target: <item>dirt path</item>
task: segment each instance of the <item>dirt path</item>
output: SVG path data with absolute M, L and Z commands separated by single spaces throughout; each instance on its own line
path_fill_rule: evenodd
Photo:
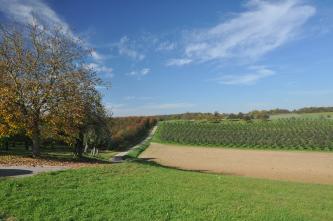
M 120 163 L 124 161 L 124 159 L 128 153 L 132 150 L 139 148 L 150 139 L 152 138 L 152 137 L 155 133 L 157 129 L 157 126 L 154 126 L 152 130 L 151 130 L 146 138 L 138 144 L 132 147 L 125 151 L 119 153 L 113 156 L 110 160 L 113 163 Z
M 333 184 L 333 153 L 315 152 L 270 151 L 217 148 L 179 146 L 175 145 L 152 143 L 148 149 L 140 155 L 140 158 L 154 161 L 162 165 L 174 167 L 189 170 L 194 170 L 227 174 L 279 180 L 283 180 L 312 183 Z

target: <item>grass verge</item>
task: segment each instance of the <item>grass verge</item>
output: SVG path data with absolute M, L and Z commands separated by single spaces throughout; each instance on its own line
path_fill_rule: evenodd
M 129 151 L 125 158 L 137 158 L 145 149 L 149 147 L 150 143 L 150 141 L 146 142 L 142 144 L 137 148 L 133 149 Z
M 139 145 L 137 148 L 131 149 L 125 157 L 126 158 L 137 158 L 142 152 L 148 148 L 150 144 L 154 137 L 154 132 L 151 131 L 148 137 L 140 144 Z

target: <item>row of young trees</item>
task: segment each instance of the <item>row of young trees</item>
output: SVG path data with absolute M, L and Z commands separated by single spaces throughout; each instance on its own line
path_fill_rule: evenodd
M 259 148 L 297 149 L 328 150 L 333 151 L 333 122 L 330 120 L 312 119 L 282 119 L 284 120 L 264 121 L 253 121 L 251 124 L 243 121 L 223 121 L 219 123 L 214 123 L 203 121 L 169 121 L 160 123 L 155 138 L 163 142 L 170 143 L 175 143 L 195 145 L 232 147 Z
M 41 139 L 52 139 L 64 142 L 73 147 L 76 155 L 81 156 L 84 144 L 97 145 L 107 141 L 109 133 L 109 126 L 106 121 L 107 115 L 101 101 L 101 96 L 95 87 L 101 82 L 93 70 L 88 68 L 85 60 L 91 53 L 79 39 L 73 37 L 61 28 L 47 28 L 37 23 L 36 24 L 21 26 L 1 26 L 0 31 L 0 138 L 21 134 L 25 135 L 32 140 L 32 154 L 37 157 L 40 153 Z

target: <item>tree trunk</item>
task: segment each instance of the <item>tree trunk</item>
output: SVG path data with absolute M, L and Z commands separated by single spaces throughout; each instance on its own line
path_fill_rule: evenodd
M 25 148 L 28 152 L 29 148 L 29 144 L 27 140 L 25 140 Z
M 86 144 L 85 142 L 84 153 L 87 153 L 89 147 L 87 142 Z
M 8 151 L 9 151 L 9 141 L 7 140 L 5 140 L 5 150 Z
M 77 138 L 74 152 L 75 156 L 76 156 L 80 158 L 82 157 L 83 151 L 83 144 L 82 140 L 78 139 Z
M 75 156 L 80 157 L 78 158 L 82 158 L 84 150 L 83 137 L 82 129 L 81 131 L 80 129 L 79 138 L 76 139 L 76 143 L 74 152 Z
M 33 157 L 39 156 L 40 154 L 40 147 L 41 135 L 40 131 L 39 124 L 40 123 L 36 122 L 34 123 L 34 127 L 32 131 L 32 153 Z

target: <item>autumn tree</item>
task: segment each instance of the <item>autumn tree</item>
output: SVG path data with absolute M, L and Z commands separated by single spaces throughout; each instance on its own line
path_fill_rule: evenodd
M 55 115 L 50 115 L 51 126 L 48 131 L 53 131 L 50 134 L 56 139 L 60 139 L 65 141 L 73 146 L 74 154 L 79 157 L 81 157 L 83 152 L 84 146 L 89 146 L 92 148 L 96 148 L 103 145 L 107 146 L 110 139 L 110 128 L 107 123 L 108 115 L 101 101 L 101 96 L 92 85 L 86 85 L 85 93 L 75 99 L 80 102 L 80 110 L 72 110 L 78 106 L 69 105 L 68 107 L 60 106 L 59 111 L 55 111 Z M 78 111 L 83 111 L 80 114 L 80 122 L 76 122 L 77 118 L 75 113 Z M 66 113 L 69 111 L 62 111 L 66 109 L 71 109 L 70 113 Z M 64 105 L 71 103 L 69 102 L 65 102 Z
M 23 128 L 28 136 L 32 139 L 32 152 L 33 156 L 39 155 L 42 136 L 55 137 L 65 140 L 68 143 L 74 143 L 79 136 L 80 127 L 84 124 L 87 110 L 86 99 L 88 94 L 96 93 L 95 86 L 99 82 L 92 70 L 88 69 L 84 59 L 91 52 L 85 48 L 80 40 L 67 33 L 61 28 L 47 28 L 37 24 L 23 26 L 1 27 L 0 32 L 0 117 L 0 134 L 13 133 L 18 130 Z
M 87 98 L 86 107 L 86 111 L 87 109 L 86 116 L 84 122 L 81 126 L 79 139 L 77 139 L 76 151 L 76 155 L 80 156 L 82 153 L 82 148 L 84 144 L 86 152 L 89 147 L 94 149 L 99 148 L 104 146 L 104 148 L 108 147 L 111 141 L 111 137 L 110 135 L 111 131 L 111 127 L 109 125 L 107 121 L 110 117 L 107 113 L 103 105 L 101 105 L 101 97 L 96 93 L 91 93 L 92 96 Z

